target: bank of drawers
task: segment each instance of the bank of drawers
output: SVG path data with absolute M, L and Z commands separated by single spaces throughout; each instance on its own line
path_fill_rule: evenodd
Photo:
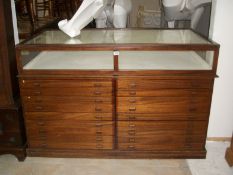
M 21 95 L 23 103 L 26 122 L 28 140 L 30 148 L 66 149 L 113 149 L 114 133 L 114 124 L 112 112 L 113 111 L 112 82 L 111 80 L 84 80 L 80 79 L 76 80 L 36 80 L 24 79 L 20 81 L 21 91 Z
M 211 80 L 167 80 L 145 79 L 125 79 L 123 78 L 118 80 L 117 93 L 117 100 L 118 136 L 118 148 L 122 150 L 195 150 L 199 150 L 204 148 L 207 129 L 212 90 L 211 89 L 213 81 Z

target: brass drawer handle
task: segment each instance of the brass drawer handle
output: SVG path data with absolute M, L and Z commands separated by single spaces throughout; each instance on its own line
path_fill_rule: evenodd
M 130 106 L 129 111 L 136 111 L 136 107 L 131 107 Z
M 136 95 L 136 91 L 131 91 L 130 90 L 129 95 L 133 96 Z
M 131 143 L 135 143 L 135 138 L 129 138 L 129 142 Z
M 127 132 L 129 133 L 127 134 L 131 135 L 135 135 L 136 134 L 134 130 L 131 130 Z

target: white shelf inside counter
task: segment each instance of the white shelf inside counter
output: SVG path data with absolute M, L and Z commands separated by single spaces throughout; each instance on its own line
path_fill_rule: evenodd
M 206 61 L 194 51 L 121 51 L 119 57 L 119 70 L 211 70 L 212 68 L 211 64 L 212 60 Z
M 29 62 L 23 67 L 23 69 L 28 70 L 60 70 L 58 69 L 65 70 L 113 70 L 114 68 L 113 57 L 113 53 L 110 51 L 43 51 L 36 56 Z

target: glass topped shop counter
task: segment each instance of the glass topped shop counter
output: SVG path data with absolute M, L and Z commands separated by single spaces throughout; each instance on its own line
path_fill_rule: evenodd
M 76 71 L 89 72 L 98 71 L 102 73 L 114 74 L 128 72 L 149 73 L 164 73 L 164 71 L 176 71 L 176 73 L 187 73 L 187 71 L 194 73 L 200 73 L 201 70 L 204 73 L 212 74 L 216 73 L 219 45 L 209 40 L 204 38 L 191 30 L 184 30 L 134 29 L 119 29 L 113 30 L 94 29 L 90 30 L 83 30 L 80 36 L 72 38 L 60 31 L 56 30 L 45 31 L 17 46 L 18 59 L 18 69 L 21 74 L 31 73 L 37 71 L 52 72 L 56 71 L 56 73 L 63 72 Z

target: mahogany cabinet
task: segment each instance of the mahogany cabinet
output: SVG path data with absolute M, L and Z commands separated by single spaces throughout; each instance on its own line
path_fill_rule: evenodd
M 29 156 L 76 157 L 121 158 L 204 158 L 206 154 L 205 144 L 214 82 L 216 75 L 219 45 L 202 37 L 190 30 L 177 30 L 130 29 L 126 30 L 83 30 L 80 36 L 71 39 L 60 31 L 46 31 L 17 46 L 17 57 L 21 97 L 28 141 L 28 147 L 27 152 Z
M 26 141 L 25 142 L 24 124 L 22 114 L 22 109 L 19 97 L 19 90 L 17 81 L 17 74 L 16 59 L 15 50 L 14 35 L 12 23 L 11 6 L 11 1 L 0 1 L 0 54 L 0 154 L 13 154 L 20 160 L 24 160 L 26 155 L 25 145 Z

